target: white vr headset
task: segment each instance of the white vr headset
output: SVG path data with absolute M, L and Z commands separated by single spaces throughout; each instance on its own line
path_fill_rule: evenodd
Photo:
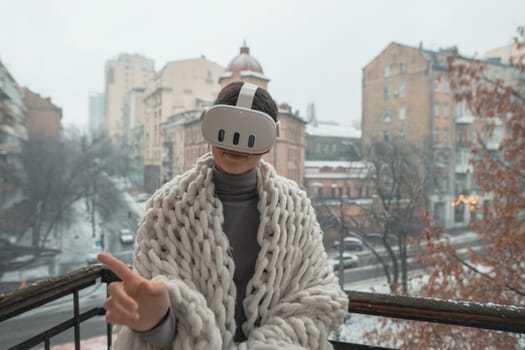
M 263 154 L 269 151 L 279 135 L 279 122 L 276 123 L 268 114 L 251 109 L 257 86 L 249 83 L 244 83 L 240 91 L 237 101 L 236 106 L 226 105 L 216 105 L 207 110 L 201 117 L 201 127 L 204 138 L 211 144 L 218 147 L 237 152 L 251 154 Z

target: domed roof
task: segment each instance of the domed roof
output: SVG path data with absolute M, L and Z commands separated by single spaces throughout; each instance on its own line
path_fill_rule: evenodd
M 229 64 L 226 68 L 225 72 L 232 72 L 239 73 L 243 71 L 249 71 L 264 74 L 262 67 L 260 64 L 250 53 L 249 47 L 246 46 L 246 42 L 245 41 L 240 49 L 240 54 L 235 57 Z

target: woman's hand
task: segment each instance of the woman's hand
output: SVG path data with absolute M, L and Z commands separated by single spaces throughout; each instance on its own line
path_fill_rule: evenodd
M 96 257 L 100 262 L 108 267 L 122 281 L 111 283 L 108 288 L 109 296 L 104 305 L 106 312 L 105 319 L 110 323 L 116 325 L 125 325 L 136 331 L 148 331 L 157 325 L 165 315 L 169 308 L 169 299 L 167 287 L 164 283 L 157 281 L 151 281 L 144 278 L 131 270 L 125 263 L 106 253 L 101 253 Z

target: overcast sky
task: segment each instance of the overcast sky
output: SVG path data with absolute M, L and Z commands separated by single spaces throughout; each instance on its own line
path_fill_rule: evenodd
M 433 49 L 455 45 L 465 54 L 481 54 L 490 49 L 508 44 L 516 33 L 517 26 L 525 24 L 525 0 L 448 0 L 434 1 L 412 0 L 313 1 L 305 0 L 209 0 L 162 1 L 102 0 L 79 1 L 63 0 L 1 0 L 0 5 L 0 59 L 19 83 L 47 97 L 63 108 L 64 123 L 87 127 L 89 91 L 104 91 L 104 62 L 122 52 L 142 54 L 155 60 L 157 71 L 168 61 L 198 57 L 202 55 L 224 66 L 237 55 L 242 42 L 246 40 L 251 52 L 261 64 L 270 81 L 269 90 L 278 102 L 288 102 L 305 116 L 308 102 L 315 101 L 318 119 L 350 124 L 361 120 L 361 86 L 362 68 L 392 41 L 414 46 L 422 42 L 424 47 Z

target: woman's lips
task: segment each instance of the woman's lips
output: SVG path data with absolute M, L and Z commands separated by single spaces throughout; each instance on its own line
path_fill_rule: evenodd
M 246 155 L 239 153 L 228 151 L 224 151 L 224 154 L 229 157 L 236 159 L 241 159 L 246 157 Z

